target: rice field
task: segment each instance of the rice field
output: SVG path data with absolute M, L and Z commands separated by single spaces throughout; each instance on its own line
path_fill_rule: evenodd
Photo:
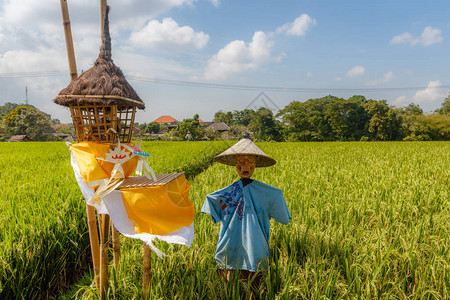
M 65 144 L 60 142 L 31 142 L 29 143 L 0 143 L 0 299 L 24 298 L 22 299 L 45 298 L 68 289 L 68 284 L 72 283 L 87 271 L 90 266 L 90 250 L 87 229 L 85 201 L 81 194 L 70 165 L 70 152 Z M 214 154 L 227 148 L 227 143 L 187 143 L 151 142 L 143 145 L 143 149 L 153 155 L 148 161 L 157 173 L 185 171 L 189 177 L 201 171 L 211 161 Z
M 191 167 L 205 151 L 211 151 L 205 158 L 222 151 L 225 145 L 169 142 L 166 147 L 172 147 L 181 158 L 170 158 L 158 165 L 156 153 L 154 161 L 149 161 L 156 172 L 174 171 L 177 167 L 192 168 L 190 197 L 196 206 L 194 243 L 191 248 L 162 243 L 158 245 L 168 256 L 163 259 L 152 256 L 152 281 L 149 293 L 150 299 L 236 299 L 245 298 L 280 299 L 450 299 L 450 142 L 433 142 L 275 143 L 257 143 L 260 148 L 279 162 L 273 167 L 257 169 L 253 178 L 282 189 L 292 216 L 290 225 L 272 224 L 270 246 L 272 254 L 268 271 L 263 274 L 264 279 L 258 290 L 252 290 L 248 283 L 235 280 L 227 286 L 218 275 L 214 259 L 219 227 L 213 224 L 210 217 L 199 212 L 207 194 L 230 184 L 238 179 L 235 168 L 215 163 L 201 173 L 203 167 Z M 0 144 L 1 190 L 8 193 L 0 199 L 1 236 L 0 295 L 14 295 L 34 278 L 39 279 L 70 275 L 72 263 L 85 266 L 88 250 L 84 211 L 84 201 L 74 181 L 68 161 L 68 151 L 50 151 L 45 155 L 37 155 L 51 144 L 57 148 L 66 146 L 56 143 L 33 143 L 34 147 L 25 149 L 9 144 Z M 122 255 L 117 272 L 110 268 L 110 289 L 107 295 L 112 299 L 140 299 L 142 295 L 142 243 L 121 237 Z M 94 276 L 91 270 L 81 269 L 85 272 L 80 280 L 60 295 L 62 299 L 98 299 L 98 292 L 90 286 Z M 56 245 L 50 254 L 59 257 L 66 252 L 75 252 L 77 259 L 60 259 L 65 268 L 49 267 L 46 272 L 36 270 L 48 263 L 42 253 L 35 255 L 35 243 Z M 27 268 L 31 271 L 20 273 L 22 277 L 29 276 L 25 283 L 7 278 L 19 273 L 11 269 L 13 256 L 16 269 Z M 149 143 L 144 145 L 144 150 L 152 153 L 167 145 Z M 55 282 L 47 278 L 40 291 Z M 5 154 L 5 147 L 17 147 L 10 150 Z M 20 164 L 14 161 L 27 158 Z M 56 286 L 63 291 L 65 286 Z

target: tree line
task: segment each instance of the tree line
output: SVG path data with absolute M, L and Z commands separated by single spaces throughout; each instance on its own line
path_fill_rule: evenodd
M 230 131 L 221 133 L 214 130 L 205 130 L 205 126 L 200 122 L 198 114 L 179 123 L 177 127 L 173 128 L 162 135 L 162 139 L 173 140 L 190 139 L 194 140 L 205 139 L 213 140 L 218 139 L 238 139 L 248 132 L 256 141 L 391 141 L 406 140 L 411 141 L 450 140 L 450 93 L 439 109 L 431 113 L 425 114 L 419 105 L 412 104 L 399 108 L 390 106 L 386 100 L 377 100 L 367 99 L 363 96 L 355 95 L 347 99 L 336 97 L 331 95 L 320 98 L 310 99 L 304 102 L 293 101 L 274 115 L 272 111 L 266 108 L 237 110 L 227 112 L 219 111 L 215 113 L 213 122 L 223 122 L 231 127 Z M 33 140 L 56 140 L 52 132 L 68 133 L 73 134 L 73 126 L 69 124 L 60 124 L 59 119 L 53 119 L 47 114 L 30 105 L 21 105 L 9 102 L 0 107 L 0 140 L 7 140 L 10 136 L 26 134 Z M 153 122 L 151 123 L 135 124 L 143 133 L 158 133 L 165 127 Z
M 386 100 L 377 100 L 367 99 L 363 96 L 356 95 L 346 99 L 329 95 L 325 97 L 314 99 L 310 99 L 304 102 L 294 101 L 274 115 L 270 110 L 263 108 L 256 110 L 247 109 L 242 111 L 224 112 L 220 111 L 215 114 L 214 122 L 223 122 L 229 125 L 247 126 L 257 140 L 272 141 L 387 141 L 408 140 L 412 141 L 421 140 L 450 140 L 450 94 L 442 104 L 441 108 L 430 114 L 425 114 L 419 105 L 411 104 L 401 108 L 389 106 Z
M 10 137 L 16 135 L 26 135 L 33 140 L 38 141 L 53 141 L 58 139 L 51 133 L 55 132 L 53 125 L 60 123 L 58 119 L 52 119 L 50 115 L 41 111 L 32 105 L 26 104 L 19 104 L 8 102 L 1 106 L 0 107 L 0 141 L 5 141 Z

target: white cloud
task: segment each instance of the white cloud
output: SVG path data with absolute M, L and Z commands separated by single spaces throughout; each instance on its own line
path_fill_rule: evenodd
M 316 20 L 312 18 L 308 15 L 306 14 L 302 14 L 302 15 L 294 20 L 294 22 L 285 24 L 277 28 L 276 32 L 279 33 L 285 32 L 288 35 L 301 36 L 305 35 L 307 30 L 312 26 L 317 24 Z
M 218 7 L 220 4 L 220 0 L 209 0 L 211 3 L 212 4 L 216 7 Z
M 287 57 L 287 54 L 283 52 L 284 53 L 282 53 L 278 56 L 273 59 L 273 61 L 280 63 L 282 62 L 285 57 Z
M 5 35 L 3 33 L 2 27 L 0 24 L 0 42 L 1 44 L 4 39 L 5 39 Z
M 335 80 L 337 82 L 339 82 L 343 79 L 340 77 L 336 77 Z
M 313 77 L 313 74 L 311 72 L 308 72 L 306 73 L 307 77 L 311 77 L 309 78 Z
M 397 97 L 392 103 L 393 105 L 400 106 L 406 105 L 408 101 L 408 98 L 404 95 Z
M 16 1 L 10 0 L 4 0 L 0 5 L 0 69 L 12 72 L 26 72 L 25 64 L 31 69 L 43 71 L 68 68 L 60 5 L 53 0 L 43 0 L 39 1 L 29 0 Z M 128 45 L 127 51 L 135 52 L 133 48 L 122 38 L 129 29 L 139 30 L 152 18 L 173 8 L 188 5 L 192 5 L 198 0 L 159 0 L 149 1 L 127 0 L 113 3 L 110 12 L 110 27 L 113 43 L 113 59 L 119 53 L 124 44 Z M 76 0 L 68 3 L 75 54 L 79 73 L 90 68 L 98 53 L 100 46 L 100 25 L 99 2 L 84 0 Z M 197 47 L 201 47 L 207 38 L 194 32 L 191 37 L 191 43 Z M 179 27 L 177 33 L 181 33 L 184 27 Z M 189 33 L 189 28 L 185 28 L 187 33 Z
M 195 32 L 190 26 L 179 26 L 178 23 L 171 18 L 165 18 L 161 23 L 155 20 L 149 22 L 145 27 L 139 31 L 131 33 L 130 40 L 136 45 L 146 47 L 156 45 L 161 45 L 165 46 L 170 45 L 192 45 L 199 49 L 203 48 L 207 43 L 209 39 L 208 35 L 202 32 Z
M 180 61 L 155 55 L 156 56 L 138 54 L 133 52 L 125 51 L 121 51 L 116 57 L 115 61 L 118 66 L 126 66 L 126 76 L 131 76 L 149 78 L 147 77 L 162 78 L 176 78 L 185 76 L 187 74 L 195 74 L 199 71 Z
M 413 103 L 421 105 L 430 106 L 428 105 L 434 103 L 438 103 L 447 97 L 447 92 L 442 89 L 442 85 L 440 81 L 436 80 L 437 81 L 429 81 L 428 86 L 424 89 L 416 92 L 413 97 L 409 98 L 404 95 L 400 96 L 393 101 L 393 104 L 398 106 L 405 105 L 409 103 Z
M 386 73 L 385 73 L 381 79 L 373 80 L 369 81 L 364 84 L 367 86 L 375 86 L 391 81 L 393 78 L 393 72 L 391 71 Z
M 270 59 L 271 55 L 272 42 L 268 39 L 266 33 L 259 31 L 254 34 L 252 41 L 247 45 L 243 40 L 237 40 L 233 41 L 228 44 L 209 60 L 204 75 L 205 79 L 226 79 L 229 75 L 258 68 L 262 64 L 266 62 Z
M 40 34 L 48 34 L 47 28 L 52 27 L 52 33 L 60 34 L 62 31 L 61 10 L 60 5 L 53 0 L 23 0 L 19 1 L 9 0 L 4 0 L 0 7 L 0 23 L 14 31 L 21 29 L 34 32 L 40 31 Z M 174 7 L 190 6 L 199 0 L 156 0 L 150 1 L 128 0 L 126 1 L 116 1 L 111 4 L 110 17 L 110 28 L 111 32 L 130 29 L 135 30 L 141 28 L 150 20 Z M 75 35 L 81 31 L 86 34 L 99 36 L 100 24 L 99 2 L 87 0 L 78 0 L 76 1 L 69 1 L 68 6 L 72 30 Z
M 411 43 L 414 39 L 412 35 L 410 33 L 406 32 L 405 33 L 395 36 L 391 39 L 390 44 L 396 44 Z
M 418 38 L 416 43 L 423 44 L 421 45 L 427 46 L 431 45 L 435 43 L 438 43 L 443 41 L 442 35 L 442 31 L 438 29 L 433 29 L 433 28 L 429 26 L 424 29 L 424 30 L 420 38 Z
M 5 54 L 0 54 L 0 73 L 26 72 L 39 72 L 53 70 L 58 70 L 67 69 L 67 57 L 64 52 L 55 50 L 57 49 L 42 48 L 37 51 L 21 50 L 11 50 L 4 53 Z
M 362 66 L 358 66 L 360 65 L 356 66 L 351 69 L 346 73 L 346 77 L 351 77 L 360 76 L 365 74 L 365 68 Z
M 267 61 L 281 62 L 287 54 L 283 53 L 277 57 L 272 57 L 271 52 L 273 45 L 273 41 L 269 38 L 273 37 L 274 33 L 267 34 L 261 31 L 256 31 L 252 40 L 248 45 L 243 40 L 236 40 L 229 43 L 210 59 L 204 73 L 204 79 L 226 79 L 229 75 L 256 69 Z M 307 31 L 311 26 L 316 24 L 316 20 L 305 14 L 303 14 L 291 23 L 287 23 L 277 28 L 275 33 L 284 33 L 288 35 L 300 36 L 305 35 Z
M 263 32 L 259 31 L 254 34 L 251 44 L 250 42 L 248 49 L 249 51 L 249 56 L 250 60 L 256 63 L 262 63 L 266 61 L 270 58 L 270 53 L 272 46 L 272 42 L 267 39 L 267 35 Z
M 435 80 L 437 81 L 429 81 L 427 88 L 423 90 L 418 91 L 413 97 L 414 102 L 417 103 L 424 103 L 431 102 L 440 101 L 443 99 L 445 99 L 446 93 L 441 90 L 440 88 L 442 84 L 439 80 Z
M 433 44 L 443 42 L 442 32 L 441 30 L 432 28 L 431 26 L 426 26 L 420 37 L 415 37 L 408 32 L 401 34 L 396 36 L 391 39 L 390 44 L 405 44 L 429 46 Z

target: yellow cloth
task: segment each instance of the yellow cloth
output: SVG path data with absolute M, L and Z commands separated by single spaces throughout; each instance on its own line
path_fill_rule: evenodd
M 105 153 L 109 152 L 110 146 L 112 144 L 104 144 L 92 142 L 81 142 L 70 146 L 74 154 L 79 167 L 81 176 L 83 177 L 84 181 L 88 183 L 96 180 L 109 178 L 113 169 L 115 164 L 113 163 L 96 159 L 97 157 L 106 158 Z M 125 177 L 131 176 L 134 172 L 136 168 L 138 160 L 136 156 L 122 165 L 125 173 Z
M 129 218 L 134 222 L 136 233 L 147 233 L 155 235 L 162 235 L 170 233 L 184 226 L 188 227 L 192 224 L 194 217 L 194 207 L 188 196 L 190 185 L 183 174 L 166 185 L 152 187 L 121 189 L 122 198 Z
M 164 235 L 172 232 L 185 226 L 187 227 L 192 224 L 194 216 L 194 207 L 188 196 L 190 185 L 183 174 L 176 179 L 165 185 L 150 187 L 125 189 L 121 190 L 122 199 L 129 219 L 133 221 L 136 233 L 147 233 L 155 235 Z M 81 176 L 86 183 L 92 182 L 97 180 L 110 178 L 113 169 L 115 164 L 110 162 L 96 159 L 97 157 L 106 158 L 105 153 L 109 153 L 110 144 L 104 144 L 92 142 L 81 142 L 71 146 L 72 151 L 79 167 Z M 122 165 L 126 178 L 133 174 L 137 166 L 138 158 L 136 157 L 131 159 Z M 127 153 L 131 152 L 126 150 Z

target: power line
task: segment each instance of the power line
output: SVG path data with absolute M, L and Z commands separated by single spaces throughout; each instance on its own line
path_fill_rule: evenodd
M 169 79 L 153 78 L 129 75 L 127 78 L 133 81 L 160 84 L 194 87 L 217 89 L 242 90 L 252 91 L 291 92 L 369 92 L 410 91 L 428 89 L 446 89 L 450 88 L 450 85 L 443 85 L 436 87 L 419 86 L 413 87 L 402 87 L 380 88 L 317 88 L 295 87 L 264 86 L 252 85 L 221 84 L 217 83 L 192 81 L 174 80 Z M 7 73 L 0 73 L 0 78 L 17 78 L 44 77 L 53 76 L 57 77 L 68 76 L 68 70 L 55 70 L 53 71 L 27 72 Z
M 4 73 L 0 73 L 0 78 L 19 78 L 38 77 L 59 76 L 67 75 L 69 71 L 64 71 L 60 70 L 62 71 L 49 71 L 29 72 L 24 72 Z
M 450 85 L 442 85 L 438 87 L 426 87 L 422 86 L 418 87 L 405 87 L 383 88 L 305 88 L 285 87 L 263 86 L 236 85 L 232 84 L 222 84 L 203 82 L 187 81 L 163 79 L 141 77 L 135 76 L 126 76 L 131 80 L 142 82 L 156 83 L 173 85 L 198 87 L 209 88 L 223 89 L 248 90 L 282 92 L 333 92 L 337 91 L 342 92 L 366 92 L 389 91 L 423 90 L 427 88 L 432 89 L 439 89 L 450 88 Z

